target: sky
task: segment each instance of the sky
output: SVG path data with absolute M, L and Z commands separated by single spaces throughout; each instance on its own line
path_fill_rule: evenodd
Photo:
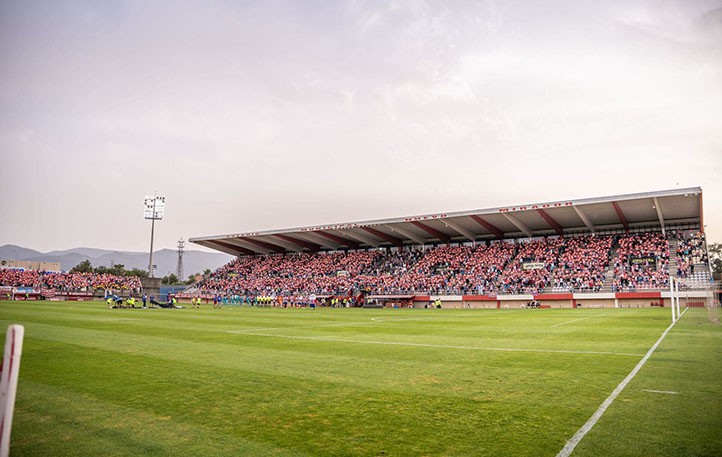
M 2 0 L 0 10 L 0 245 L 14 244 L 44 252 L 79 247 L 140 251 L 149 250 L 151 223 L 143 218 L 144 197 L 155 193 L 166 197 L 165 218 L 155 224 L 154 249 L 176 248 L 178 239 L 605 196 L 701 186 L 704 194 L 704 221 L 709 242 L 722 242 L 722 0 L 393 1 L 328 0 L 266 1 Z

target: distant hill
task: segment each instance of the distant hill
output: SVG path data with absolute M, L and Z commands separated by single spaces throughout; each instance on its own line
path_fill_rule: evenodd
M 82 255 L 87 256 L 91 258 L 98 257 L 108 252 L 108 250 L 99 249 L 95 248 L 86 248 L 83 247 L 79 248 L 75 248 L 67 250 L 58 251 L 56 250 L 44 254 L 46 255 L 61 256 L 67 254 L 73 253 Z
M 26 248 L 15 245 L 8 244 L 0 247 L 0 259 L 5 260 L 25 260 L 29 257 L 42 254 L 41 252 Z
M 0 246 L 0 260 L 26 260 L 40 262 L 58 262 L 62 270 L 67 271 L 85 260 L 89 260 L 93 267 L 106 266 L 121 264 L 128 270 L 135 268 L 147 270 L 149 257 L 148 253 L 106 250 L 93 248 L 79 248 L 45 253 L 14 245 Z M 200 273 L 207 269 L 214 270 L 231 261 L 233 257 L 223 253 L 212 253 L 200 251 L 186 250 L 183 256 L 183 267 L 185 279 L 191 274 Z M 155 271 L 155 276 L 160 277 L 176 273 L 177 263 L 177 251 L 169 249 L 164 249 L 153 253 L 153 263 L 158 266 Z

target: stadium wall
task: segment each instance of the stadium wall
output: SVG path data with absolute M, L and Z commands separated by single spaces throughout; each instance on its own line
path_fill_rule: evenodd
M 638 308 L 669 307 L 671 302 L 669 292 L 654 291 L 656 292 L 644 292 L 576 294 L 569 293 L 561 294 L 542 294 L 534 295 L 528 294 L 491 296 L 479 295 L 449 296 L 414 296 L 414 308 L 424 308 L 430 300 L 441 299 L 443 308 L 491 309 L 522 308 L 530 301 L 535 300 L 539 302 L 542 308 Z M 706 306 L 713 298 L 713 294 L 709 291 L 690 291 L 680 292 L 680 306 Z

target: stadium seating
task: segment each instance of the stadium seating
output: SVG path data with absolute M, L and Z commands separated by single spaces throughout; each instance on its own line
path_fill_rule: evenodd
M 613 291 L 633 291 L 641 289 L 664 289 L 669 287 L 669 241 L 660 233 L 653 233 L 648 232 L 620 237 L 617 242 L 618 246 L 616 256 L 613 263 L 613 270 L 614 278 L 612 287 Z
M 110 289 L 118 291 L 127 291 L 138 292 L 141 288 L 140 278 L 133 276 L 119 276 L 107 274 L 79 273 L 51 272 L 10 268 L 2 268 L 0 272 L 0 286 L 23 287 L 31 287 L 37 290 L 50 290 L 63 292 L 88 291 Z
M 679 278 L 687 278 L 695 273 L 695 267 L 699 268 L 701 266 L 704 268 L 708 263 L 707 253 L 705 247 L 705 238 L 703 233 L 699 232 L 678 231 L 674 233 L 674 238 L 677 242 L 677 246 L 675 251 L 676 261 L 676 276 Z
M 703 268 L 708 261 L 704 236 L 700 232 L 671 231 L 667 237 L 657 231 L 619 235 L 592 235 L 561 238 L 557 237 L 529 240 L 508 240 L 483 243 L 407 247 L 403 249 L 372 249 L 364 251 L 276 254 L 239 257 L 215 271 L 194 287 L 197 292 L 210 296 L 264 297 L 290 297 L 289 302 L 304 302 L 303 297 L 313 294 L 320 296 L 350 296 L 361 293 L 393 295 L 402 294 L 466 295 L 533 294 L 548 292 L 595 292 L 606 291 L 623 292 L 651 289 L 665 289 L 669 287 L 670 263 L 670 245 L 675 247 L 672 260 L 677 276 L 702 283 L 709 280 L 708 268 Z M 11 269 L 0 269 L 0 285 L 62 291 L 107 289 L 135 291 L 141 288 L 139 278 L 85 273 L 64 273 Z
M 503 241 L 486 244 L 444 245 L 407 248 L 403 250 L 378 249 L 366 251 L 256 256 L 243 256 L 219 269 L 199 285 L 198 289 L 205 292 L 250 295 L 350 294 L 358 290 L 379 294 L 533 294 L 547 291 L 600 292 L 606 287 L 614 291 L 631 291 L 650 288 L 663 289 L 669 286 L 670 243 L 661 233 L 650 232 L 625 235 L 584 236 L 511 242 Z M 706 259 L 705 244 L 699 234 L 688 237 L 693 248 L 681 250 L 696 259 Z

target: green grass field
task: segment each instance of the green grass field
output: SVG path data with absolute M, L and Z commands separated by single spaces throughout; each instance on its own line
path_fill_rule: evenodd
M 555 456 L 638 363 L 671 323 L 669 309 L 473 310 L 256 309 L 252 308 L 149 310 L 107 309 L 103 303 L 0 302 L 0 324 L 3 335 L 10 323 L 23 323 L 26 331 L 12 434 L 11 456 Z M 690 309 L 571 455 L 578 456 L 722 456 L 722 326 L 711 323 L 705 309 Z

